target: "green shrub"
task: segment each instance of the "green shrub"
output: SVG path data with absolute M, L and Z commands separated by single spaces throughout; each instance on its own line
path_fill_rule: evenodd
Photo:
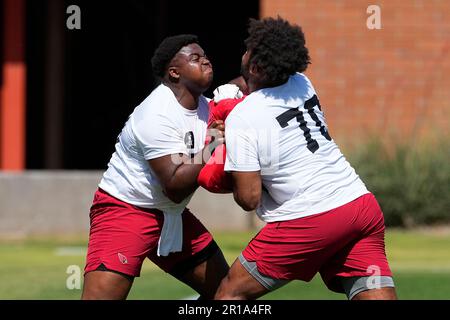
M 413 227 L 419 225 L 429 225 L 450 222 L 450 166 L 449 157 L 450 146 L 448 142 L 421 147 L 413 147 L 406 145 L 399 145 L 389 148 L 376 141 L 372 141 L 350 155 L 349 160 L 370 191 L 374 193 L 382 208 L 385 216 L 386 225 L 391 226 Z

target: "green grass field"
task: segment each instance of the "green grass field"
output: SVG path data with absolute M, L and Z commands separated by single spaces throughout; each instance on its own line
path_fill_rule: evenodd
M 81 272 L 84 266 L 87 237 L 38 238 L 22 240 L 0 240 L 0 299 L 80 299 L 81 289 L 67 289 L 66 282 L 71 275 L 65 272 L 70 265 L 80 266 Z M 394 273 L 398 296 L 402 299 L 450 299 L 450 231 L 404 231 L 391 229 L 387 231 L 386 243 L 388 258 Z M 150 261 L 145 261 L 141 276 L 137 278 L 128 299 L 186 299 L 196 294 L 193 290 L 177 281 L 155 267 Z M 320 276 L 316 276 L 310 283 L 295 281 L 280 289 L 264 297 L 264 299 L 345 299 L 344 295 L 329 292 L 321 281 Z M 215 238 L 222 248 L 229 263 L 233 261 L 254 233 L 215 233 Z

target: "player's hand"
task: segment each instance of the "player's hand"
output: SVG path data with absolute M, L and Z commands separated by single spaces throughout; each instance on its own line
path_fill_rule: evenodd
M 244 97 L 242 92 L 237 85 L 233 84 L 225 84 L 218 87 L 213 91 L 214 97 L 213 99 L 215 103 L 217 103 L 224 99 L 235 99 Z
M 209 128 L 214 129 L 218 129 L 216 130 L 223 131 L 224 133 L 225 129 L 225 124 L 223 120 L 214 120 L 211 124 Z
M 223 120 L 216 120 L 214 121 L 213 121 L 208 129 L 208 131 L 207 135 L 211 137 L 211 142 L 213 142 L 217 145 L 221 144 L 225 142 L 225 125 Z

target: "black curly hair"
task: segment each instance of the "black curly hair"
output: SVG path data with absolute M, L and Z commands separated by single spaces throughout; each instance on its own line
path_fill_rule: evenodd
M 188 34 L 181 34 L 179 35 L 171 36 L 164 39 L 155 51 L 153 56 L 151 60 L 152 68 L 154 75 L 159 77 L 163 78 L 167 67 L 169 63 L 179 50 L 183 47 L 190 44 L 194 43 L 198 43 L 198 38 L 196 35 Z
M 272 86 L 279 85 L 287 81 L 288 77 L 296 72 L 302 72 L 306 70 L 310 60 L 308 50 L 305 46 L 305 39 L 304 34 L 300 26 L 293 25 L 279 16 L 275 19 L 270 17 L 259 20 L 254 19 L 250 19 L 248 31 L 249 35 L 245 42 L 247 49 L 250 53 L 250 58 L 249 63 L 253 63 L 262 70 L 263 80 L 266 84 Z

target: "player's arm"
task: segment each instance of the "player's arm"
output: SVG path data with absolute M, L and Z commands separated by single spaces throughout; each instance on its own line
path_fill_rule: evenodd
M 233 194 L 234 198 L 238 205 L 242 207 L 242 209 L 246 211 L 250 211 L 254 210 L 259 206 L 261 197 L 262 187 L 262 183 L 260 173 L 260 171 L 250 172 L 243 172 L 231 171 L 232 178 L 233 182 Z
M 204 164 L 203 162 L 198 163 L 194 162 L 192 163 L 190 158 L 182 154 L 165 155 L 156 159 L 148 160 L 148 163 L 162 185 L 163 191 L 169 199 L 176 203 L 180 203 L 188 196 L 195 191 L 198 186 L 197 177 Z
M 253 129 L 251 124 L 239 116 L 235 115 L 230 115 L 227 119 L 226 123 L 227 127 L 227 131 L 226 135 L 227 141 L 225 171 L 230 172 L 232 177 L 233 193 L 235 201 L 246 211 L 250 211 L 255 209 L 259 206 L 262 192 L 262 183 L 260 171 L 261 169 L 259 161 L 257 142 L 258 138 L 257 132 Z
M 173 154 L 164 156 L 149 160 L 148 163 L 162 185 L 163 191 L 169 199 L 176 203 L 180 203 L 197 189 L 198 185 L 197 180 L 198 174 L 208 160 L 210 156 L 211 145 L 207 145 L 191 159 L 191 158 L 186 155 L 182 154 Z M 216 129 L 216 136 L 223 137 L 224 126 L 223 121 L 215 121 L 210 128 Z M 217 138 L 215 143 L 221 143 L 223 138 Z

